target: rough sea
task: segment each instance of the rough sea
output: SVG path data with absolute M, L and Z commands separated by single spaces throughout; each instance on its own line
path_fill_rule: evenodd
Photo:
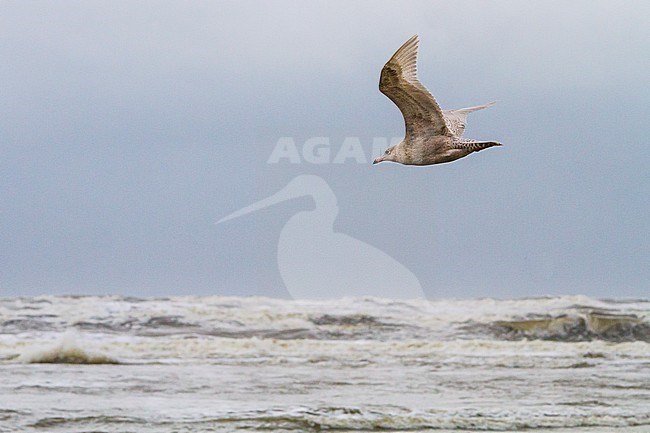
M 650 432 L 650 300 L 600 300 L 577 296 L 500 300 L 493 299 L 400 301 L 372 298 L 350 298 L 333 301 L 297 301 L 262 298 L 211 297 L 180 297 L 149 299 L 114 296 L 45 296 L 26 298 L 0 298 L 0 432 L 320 432 L 324 431 L 351 432 L 589 432 Z

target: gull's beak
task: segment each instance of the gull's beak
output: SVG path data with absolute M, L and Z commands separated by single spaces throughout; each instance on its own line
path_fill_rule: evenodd
M 384 157 L 380 156 L 378 157 L 373 161 L 373 165 L 381 162 L 385 160 L 382 158 Z

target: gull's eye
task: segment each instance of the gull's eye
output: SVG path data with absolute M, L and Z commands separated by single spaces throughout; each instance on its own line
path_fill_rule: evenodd
M 385 155 L 388 155 L 390 153 L 390 149 L 388 149 L 385 151 Z

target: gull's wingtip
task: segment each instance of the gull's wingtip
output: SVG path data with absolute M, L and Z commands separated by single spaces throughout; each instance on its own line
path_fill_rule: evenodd
M 403 45 L 408 45 L 413 44 L 418 45 L 419 43 L 419 35 L 416 33 L 406 41 Z

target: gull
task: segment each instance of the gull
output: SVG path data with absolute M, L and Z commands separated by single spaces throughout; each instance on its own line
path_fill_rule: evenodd
M 402 113 L 405 124 L 405 138 L 397 144 L 388 148 L 383 155 L 375 159 L 373 165 L 386 160 L 406 165 L 429 165 L 450 162 L 493 146 L 501 146 L 501 142 L 483 141 L 462 138 L 467 114 L 494 105 L 494 103 L 454 110 L 442 110 L 433 96 L 418 80 L 416 67 L 418 43 L 418 35 L 414 35 L 399 48 L 382 69 L 379 84 L 379 90 L 396 104 Z

